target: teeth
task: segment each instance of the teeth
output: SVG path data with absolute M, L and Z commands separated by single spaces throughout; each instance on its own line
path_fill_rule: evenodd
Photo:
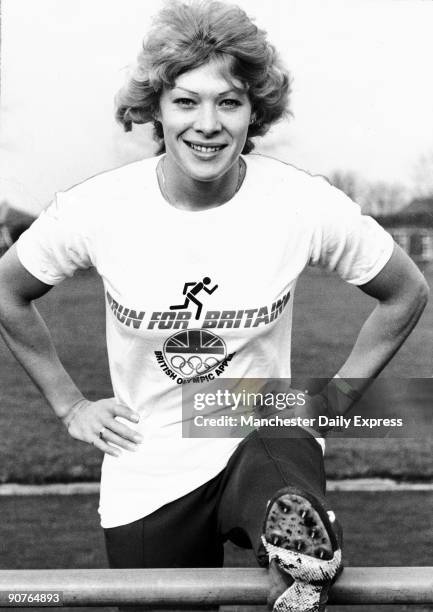
M 220 146 L 209 147 L 200 145 L 198 145 L 191 143 L 187 143 L 190 148 L 197 151 L 206 153 L 219 151 L 222 147 Z

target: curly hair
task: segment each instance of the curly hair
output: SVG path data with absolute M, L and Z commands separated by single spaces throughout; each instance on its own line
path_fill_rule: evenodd
M 116 118 L 128 132 L 132 129 L 132 125 L 153 122 L 155 138 L 159 144 L 159 153 L 165 150 L 162 124 L 155 119 L 159 106 L 159 99 L 164 87 L 173 88 L 177 77 L 212 60 L 218 60 L 229 66 L 231 76 L 239 80 L 247 90 L 252 107 L 252 116 L 254 120 L 249 127 L 243 154 L 249 153 L 254 147 L 251 138 L 265 134 L 273 123 L 289 113 L 288 104 L 290 89 L 289 73 L 283 67 L 275 49 L 267 40 L 265 32 L 257 27 L 240 7 L 215 0 L 170 0 L 157 15 L 143 45 L 133 70 L 125 85 L 118 93 L 116 99 Z

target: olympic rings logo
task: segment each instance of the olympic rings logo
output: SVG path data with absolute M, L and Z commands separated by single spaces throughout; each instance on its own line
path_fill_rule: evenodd
M 167 363 L 176 373 L 185 378 L 191 378 L 207 374 L 214 369 L 226 359 L 227 352 L 224 340 L 209 330 L 197 329 L 188 329 L 177 332 L 168 338 L 164 344 L 163 351 L 164 357 Z
M 173 368 L 185 376 L 193 376 L 205 374 L 216 367 L 219 362 L 215 357 L 209 356 L 203 359 L 198 355 L 193 355 L 186 359 L 181 355 L 175 355 L 170 359 L 170 363 Z

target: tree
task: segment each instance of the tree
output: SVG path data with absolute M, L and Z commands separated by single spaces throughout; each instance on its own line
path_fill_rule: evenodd
M 415 190 L 415 194 L 418 199 L 430 198 L 433 197 L 433 150 L 431 152 L 423 154 L 419 159 L 414 168 Z
M 332 173 L 329 177 L 329 181 L 336 187 L 342 191 L 352 199 L 357 202 L 362 193 L 362 187 L 360 178 L 353 172 L 349 171 L 343 171 L 337 170 Z
M 400 184 L 396 183 L 388 183 L 384 181 L 368 182 L 359 177 L 356 173 L 349 171 L 334 171 L 329 178 L 331 184 L 340 189 L 360 205 L 364 213 L 376 215 L 386 215 L 396 212 L 408 204 L 411 198 L 407 188 Z
M 387 215 L 395 213 L 409 204 L 412 198 L 407 188 L 400 184 L 396 183 L 388 183 L 384 181 L 377 181 L 369 185 L 365 196 L 369 203 L 368 207 L 370 212 L 375 215 Z

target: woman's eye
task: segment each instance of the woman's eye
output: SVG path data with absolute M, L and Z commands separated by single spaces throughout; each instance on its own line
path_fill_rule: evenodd
M 182 107 L 190 107 L 194 105 L 195 104 L 194 100 L 187 98 L 178 98 L 173 102 L 178 105 Z
M 222 106 L 230 108 L 233 108 L 241 106 L 241 102 L 239 100 L 235 99 L 223 99 L 221 103 Z

